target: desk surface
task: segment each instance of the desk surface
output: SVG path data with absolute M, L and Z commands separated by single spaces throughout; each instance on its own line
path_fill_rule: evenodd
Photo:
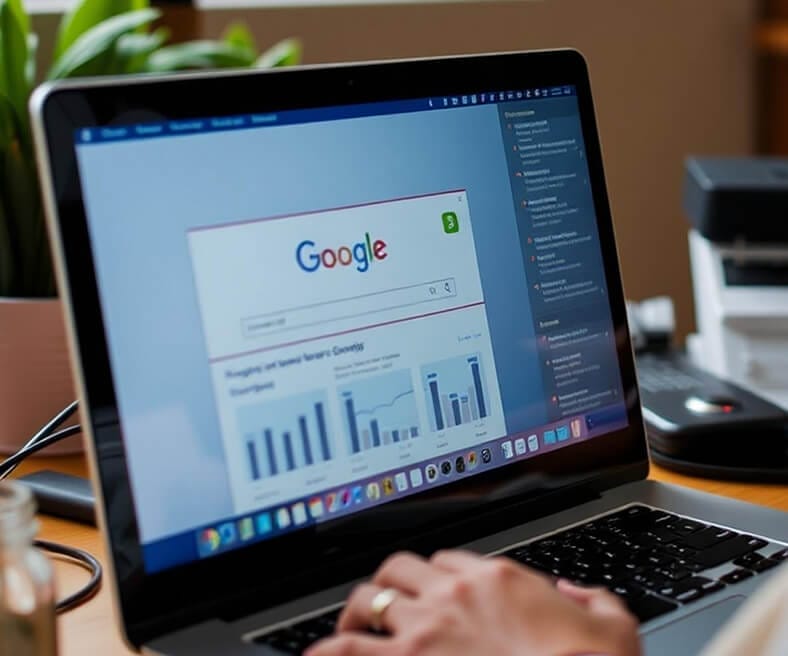
M 100 654 L 104 656 L 116 656 L 134 653 L 125 647 L 118 635 L 112 613 L 109 586 L 105 583 L 99 595 L 87 604 L 62 616 L 59 621 L 61 656 L 83 656 L 87 654 Z M 672 473 L 653 466 L 651 478 L 694 488 L 788 511 L 788 486 L 732 483 L 692 478 Z M 65 521 L 41 516 L 41 537 L 81 548 L 95 554 L 104 564 L 106 560 L 103 545 L 95 529 Z M 85 475 L 85 463 L 80 457 L 37 458 L 19 468 L 19 474 L 42 468 L 54 469 L 78 475 Z M 59 563 L 56 566 L 58 587 L 62 595 L 72 591 L 86 581 L 86 574 L 78 568 Z

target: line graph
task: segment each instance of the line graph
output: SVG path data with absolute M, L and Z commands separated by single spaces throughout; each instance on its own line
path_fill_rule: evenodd
M 410 370 L 405 369 L 392 372 L 340 387 L 339 392 L 342 413 L 347 432 L 349 453 L 353 454 L 368 450 L 418 438 L 420 434 L 420 430 Z

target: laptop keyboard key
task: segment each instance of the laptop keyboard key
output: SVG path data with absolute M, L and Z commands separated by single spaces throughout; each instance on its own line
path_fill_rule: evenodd
M 678 581 L 690 576 L 691 572 L 687 569 L 676 565 L 670 565 L 670 566 L 657 569 L 655 573 L 672 581 Z
M 655 589 L 667 585 L 669 580 L 656 574 L 648 573 L 639 573 L 632 576 L 631 580 L 635 583 L 649 589 Z
M 704 592 L 704 594 L 709 594 L 720 590 L 725 588 L 725 584 L 719 581 L 711 580 L 701 586 L 701 588 Z
M 778 561 L 782 561 L 788 559 L 788 548 L 785 548 L 771 555 L 769 558 Z
M 334 625 L 328 621 L 312 619 L 295 625 L 293 628 L 307 636 L 312 638 L 313 641 L 329 635 L 333 633 Z
M 663 547 L 663 551 L 668 554 L 681 558 L 690 557 L 696 553 L 696 550 L 682 544 L 676 543 L 668 544 Z
M 777 566 L 781 563 L 779 561 L 767 558 L 765 558 L 749 566 L 748 568 L 757 573 L 762 572 Z
M 676 601 L 685 604 L 698 599 L 703 596 L 703 592 L 699 589 L 690 589 L 674 597 Z
M 679 540 L 679 536 L 668 528 L 657 525 L 641 535 L 643 536 L 640 541 L 644 546 L 665 545 Z
M 748 553 L 734 560 L 732 564 L 739 566 L 739 567 L 750 568 L 750 566 L 755 564 L 764 559 L 763 555 L 757 552 L 751 552 L 753 553 Z
M 697 553 L 692 559 L 705 568 L 711 568 L 732 560 L 756 550 L 748 536 L 738 535 L 731 539 L 726 539 L 712 547 Z
M 271 647 L 289 654 L 301 654 L 311 643 L 307 640 L 299 633 L 290 629 L 282 629 L 253 640 L 259 644 L 265 644 Z
M 671 522 L 665 527 L 679 535 L 690 535 L 708 527 L 707 525 L 696 521 L 681 518 L 677 521 Z
M 679 607 L 679 603 L 664 600 L 650 594 L 634 599 L 625 599 L 626 603 L 633 614 L 643 623 L 673 610 Z
M 695 549 L 706 549 L 713 546 L 736 537 L 738 534 L 732 531 L 717 527 L 711 526 L 683 538 L 682 543 L 685 545 Z
M 642 588 L 634 585 L 619 583 L 612 587 L 611 590 L 614 594 L 618 595 L 622 600 L 626 602 L 631 599 L 637 599 L 645 595 L 646 591 Z
M 662 596 L 668 597 L 682 601 L 681 596 L 690 591 L 698 591 L 698 597 L 706 593 L 703 586 L 710 583 L 715 583 L 712 580 L 704 577 L 690 577 L 657 589 L 658 594 Z
M 745 536 L 748 540 L 750 545 L 755 549 L 760 549 L 768 545 L 768 541 L 754 536 Z
M 727 584 L 732 584 L 737 583 L 753 576 L 753 572 L 743 569 L 735 569 L 720 577 L 720 581 L 721 581 Z

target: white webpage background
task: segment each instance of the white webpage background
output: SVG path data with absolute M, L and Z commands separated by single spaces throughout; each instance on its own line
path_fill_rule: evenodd
M 506 432 L 486 317 L 466 192 L 452 192 L 189 232 L 189 244 L 211 365 L 215 393 L 236 511 L 241 514 L 269 503 L 278 503 L 386 470 L 468 447 Z M 244 405 L 263 404 L 312 391 L 325 390 L 327 430 L 334 457 L 330 460 L 251 482 L 245 435 L 238 421 L 238 408 Z M 337 387 L 401 369 L 409 369 L 420 422 L 420 438 L 351 454 Z M 427 403 L 419 367 L 443 359 L 477 353 L 481 355 L 489 413 L 485 418 L 430 435 Z M 307 305 L 406 287 L 451 278 L 456 296 L 382 311 L 360 317 L 320 322 L 331 317 L 331 303 L 315 310 L 311 326 L 251 338 L 243 337 L 242 318 L 262 313 L 273 314 L 295 305 Z M 305 238 L 315 242 L 317 248 L 351 246 L 365 237 L 386 242 L 384 259 L 369 262 L 367 271 L 358 271 L 355 264 L 305 272 L 296 263 L 296 248 Z M 363 344 L 362 351 L 318 358 L 307 356 L 355 344 Z M 447 210 L 456 213 L 460 231 L 446 234 L 441 217 Z M 239 380 L 233 373 L 258 368 L 262 371 Z M 238 394 L 252 384 L 260 385 L 260 391 Z M 282 446 L 276 446 L 279 464 L 283 461 Z M 279 345 L 301 341 L 292 347 Z

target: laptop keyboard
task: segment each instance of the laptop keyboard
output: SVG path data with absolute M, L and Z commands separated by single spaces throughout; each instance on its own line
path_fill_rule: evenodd
M 523 564 L 552 576 L 566 578 L 583 584 L 604 586 L 619 596 L 642 623 L 735 583 L 777 566 L 788 557 L 788 547 L 764 557 L 759 551 L 771 543 L 764 539 L 639 505 L 635 505 L 511 550 L 505 554 Z
M 503 555 L 552 577 L 568 579 L 582 584 L 606 587 L 621 598 L 642 623 L 736 583 L 775 567 L 788 558 L 788 547 L 765 555 L 760 550 L 775 546 L 764 539 L 640 505 L 635 505 L 506 551 Z M 257 637 L 252 641 L 273 647 L 286 654 L 300 654 L 312 643 L 333 633 L 341 608 Z

